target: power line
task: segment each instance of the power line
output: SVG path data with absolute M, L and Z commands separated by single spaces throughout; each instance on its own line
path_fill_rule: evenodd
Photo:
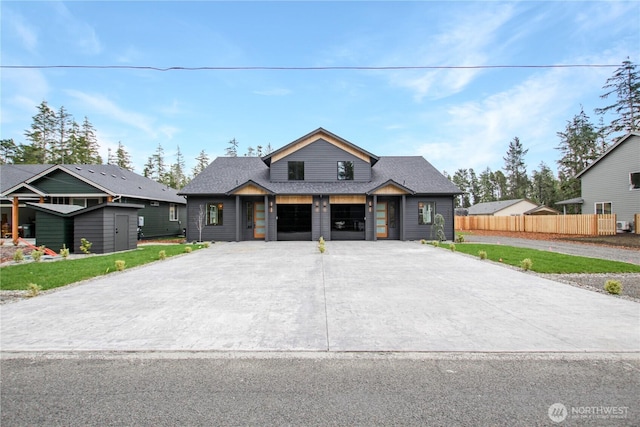
M 462 70 L 469 69 L 539 69 L 562 68 L 609 68 L 620 67 L 620 64 L 549 64 L 547 65 L 494 65 L 448 66 L 355 66 L 209 66 L 191 67 L 177 66 L 165 67 L 145 66 L 123 65 L 0 65 L 1 69 L 111 69 L 134 70 L 145 70 L 165 72 L 168 71 L 224 71 L 245 70 L 249 71 L 262 70 L 285 71 L 314 71 L 337 70 L 450 70 L 460 69 Z

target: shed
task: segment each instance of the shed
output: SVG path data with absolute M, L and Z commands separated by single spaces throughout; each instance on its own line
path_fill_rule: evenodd
M 36 210 L 36 244 L 58 251 L 65 245 L 73 252 L 77 253 L 80 251 L 81 239 L 84 238 L 92 243 L 91 253 L 107 253 L 133 249 L 137 248 L 137 224 L 138 210 L 143 208 L 142 205 L 119 203 L 106 203 L 85 208 L 67 205 L 29 203 L 30 207 Z

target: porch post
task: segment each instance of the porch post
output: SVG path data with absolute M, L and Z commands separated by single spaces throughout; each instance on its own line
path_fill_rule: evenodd
M 406 214 L 406 196 L 404 193 L 401 198 L 401 207 L 402 213 L 400 217 L 401 219 L 401 241 L 405 241 L 406 239 L 405 227 L 406 220 L 405 222 L 406 217 L 405 212 Z
M 375 241 L 379 240 L 377 238 L 377 195 L 374 194 L 373 197 L 373 240 Z
M 12 239 L 14 244 L 17 244 L 19 236 L 19 201 L 18 197 L 14 197 L 12 203 Z
M 236 195 L 235 199 L 236 205 L 236 216 L 235 220 L 236 234 L 236 242 L 240 242 L 240 238 L 241 220 L 242 216 L 241 214 L 242 208 L 239 195 Z
M 268 194 L 264 196 L 265 214 L 265 242 L 269 242 L 269 235 L 270 229 L 269 225 L 270 217 L 269 212 L 270 210 Z

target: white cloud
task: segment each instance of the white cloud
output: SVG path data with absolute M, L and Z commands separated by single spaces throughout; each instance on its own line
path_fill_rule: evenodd
M 54 6 L 57 13 L 57 17 L 62 21 L 62 25 L 66 30 L 66 34 L 80 50 L 83 54 L 94 55 L 101 53 L 103 48 L 95 29 L 89 24 L 75 17 L 67 7 L 66 5 L 60 2 L 55 2 Z
M 125 110 L 103 95 L 90 94 L 75 90 L 67 90 L 66 93 L 71 97 L 81 102 L 85 107 L 105 116 L 113 120 L 140 130 L 144 132 L 152 138 L 156 138 L 157 134 L 153 125 L 154 120 L 146 115 L 131 111 Z
M 38 42 L 37 30 L 33 28 L 25 22 L 22 16 L 6 11 L 6 13 L 10 16 L 6 17 L 6 21 L 10 22 L 14 35 L 18 37 L 23 47 L 30 52 L 35 52 Z

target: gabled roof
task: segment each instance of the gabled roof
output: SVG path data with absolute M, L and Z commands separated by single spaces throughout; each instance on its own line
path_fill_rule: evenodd
M 179 195 L 231 194 L 250 182 L 272 194 L 321 194 L 325 195 L 340 194 L 368 194 L 390 182 L 394 182 L 412 194 L 450 195 L 462 193 L 457 187 L 421 156 L 409 156 L 389 157 L 379 157 L 377 163 L 372 169 L 372 180 L 367 182 L 352 181 L 322 182 L 289 181 L 283 182 L 270 182 L 269 177 L 269 168 L 258 157 L 218 157 L 211 164 L 180 191 Z
M 617 140 L 615 144 L 608 148 L 601 156 L 579 173 L 574 178 L 579 178 L 590 170 L 603 159 L 611 154 L 615 150 L 624 143 L 628 141 L 634 137 L 640 138 L 640 133 L 635 132 L 631 132 L 622 137 L 618 140 Z M 638 142 L 640 145 L 640 140 Z
M 332 133 L 321 127 L 267 155 L 261 158 L 268 167 L 273 162 L 300 149 L 320 139 L 322 139 L 364 160 L 372 165 L 377 162 L 378 157 L 371 153 Z
M 504 200 L 492 202 L 487 202 L 479 203 L 469 207 L 468 210 L 469 215 L 491 215 L 502 210 L 521 202 L 526 201 L 532 203 L 526 199 L 513 199 L 509 200 Z
M 45 178 L 50 174 L 56 171 L 62 171 L 80 180 L 109 195 L 150 200 L 155 200 L 176 203 L 186 203 L 183 197 L 177 195 L 176 190 L 133 172 L 114 165 L 29 165 L 20 164 L 16 165 L 0 165 L 0 194 L 4 196 L 14 191 L 22 186 L 29 185 L 40 179 Z
M 41 203 L 25 203 L 30 207 L 36 210 L 63 217 L 74 217 L 89 212 L 107 207 L 113 207 L 121 209 L 123 208 L 136 209 L 143 209 L 144 205 L 125 203 L 118 203 L 110 202 L 88 207 L 84 207 L 72 205 Z

